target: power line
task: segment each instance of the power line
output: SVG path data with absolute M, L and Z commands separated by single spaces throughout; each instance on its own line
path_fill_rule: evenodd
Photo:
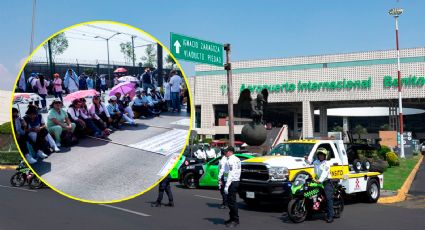
M 152 42 L 151 40 L 145 39 L 136 35 L 122 32 L 115 30 L 110 29 L 98 26 L 89 24 L 85 24 L 84 26 L 90 27 L 102 30 L 111 32 L 115 33 L 119 33 L 131 36 L 133 36 L 138 39 L 148 42 Z

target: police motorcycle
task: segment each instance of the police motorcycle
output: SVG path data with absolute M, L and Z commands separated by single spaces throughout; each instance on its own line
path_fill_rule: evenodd
M 39 189 L 43 187 L 44 183 L 29 169 L 23 161 L 22 160 L 16 169 L 16 173 L 11 177 L 10 182 L 13 187 L 20 187 L 24 186 L 26 182 L 27 182 L 30 188 L 33 189 Z
M 313 213 L 322 212 L 326 212 L 327 204 L 324 191 L 324 187 L 322 183 L 317 183 L 313 181 L 309 174 L 298 174 L 291 186 L 291 199 L 288 204 L 288 213 L 289 219 L 295 223 L 300 223 L 311 217 Z M 343 198 L 344 188 L 336 182 L 334 184 L 334 218 L 339 218 L 343 211 L 344 207 L 344 203 Z

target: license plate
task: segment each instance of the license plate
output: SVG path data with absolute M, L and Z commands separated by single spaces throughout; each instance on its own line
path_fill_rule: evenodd
M 252 199 L 256 198 L 255 197 L 255 193 L 253 192 L 246 192 L 246 197 Z

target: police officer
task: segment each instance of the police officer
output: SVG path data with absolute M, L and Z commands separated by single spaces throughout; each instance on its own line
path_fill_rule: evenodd
M 158 197 L 155 203 L 152 204 L 152 207 L 159 207 L 161 206 L 161 202 L 163 198 L 164 191 L 165 191 L 168 197 L 169 201 L 169 203 L 165 206 L 174 207 L 173 196 L 171 191 L 170 180 L 171 180 L 170 175 L 166 175 L 168 176 L 163 180 L 160 182 L 159 187 L 159 192 Z
M 326 222 L 328 223 L 332 223 L 333 221 L 334 214 L 333 203 L 333 195 L 334 189 L 332 181 L 329 175 L 330 175 L 330 169 L 331 165 L 330 164 L 326 159 L 326 158 L 328 154 L 328 150 L 324 148 L 320 147 L 316 150 L 316 152 L 317 160 L 313 161 L 314 169 L 316 177 L 315 180 L 320 183 L 323 183 L 327 204 L 327 211 Z
M 227 196 L 224 191 L 227 180 L 228 175 L 229 171 L 229 168 L 227 164 L 227 157 L 223 156 L 220 160 L 219 165 L 219 175 L 218 173 L 219 188 L 222 198 L 222 203 L 219 208 L 221 209 L 225 209 L 227 206 L 228 205 L 227 200 Z
M 234 149 L 231 145 L 226 149 L 224 158 L 226 159 L 225 167 L 228 167 L 228 173 L 226 182 L 224 186 L 224 191 L 227 196 L 227 200 L 229 209 L 229 214 L 230 218 L 225 223 L 226 227 L 236 227 L 239 223 L 238 208 L 237 204 L 236 199 L 240 178 L 241 172 L 241 163 L 238 157 L 234 156 Z

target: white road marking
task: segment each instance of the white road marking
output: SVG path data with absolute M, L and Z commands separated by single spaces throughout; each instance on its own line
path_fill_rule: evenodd
M 220 201 L 223 199 L 218 198 L 205 196 L 199 195 L 194 195 L 194 196 L 202 198 L 210 199 L 215 200 L 220 200 Z
M 8 186 L 0 185 L 0 187 L 12 189 L 14 189 L 30 192 L 37 192 L 36 190 L 32 190 L 18 187 Z
M 127 209 L 114 206 L 105 204 L 99 204 L 102 206 L 118 210 L 129 213 L 145 217 L 149 217 L 150 215 L 143 213 L 134 211 Z
M 170 123 L 171 124 L 185 126 L 190 126 L 190 120 L 189 118 L 185 118 L 185 119 L 178 120 L 174 122 Z
M 147 151 L 154 152 L 167 156 L 174 153 L 180 152 L 184 147 L 184 146 L 188 132 L 188 130 L 174 129 L 158 135 L 153 137 L 137 143 L 129 145 L 131 147 L 136 148 Z

